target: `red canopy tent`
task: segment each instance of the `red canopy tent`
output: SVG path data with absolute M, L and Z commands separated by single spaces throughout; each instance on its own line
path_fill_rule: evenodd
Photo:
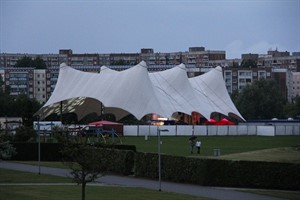
M 217 121 L 215 125 L 235 125 L 235 123 L 228 120 L 229 119 L 224 118 L 222 119 L 218 121 Z
M 206 121 L 205 124 L 208 125 L 216 125 L 217 121 L 213 119 L 210 119 Z
M 105 125 L 109 124 L 110 125 L 122 125 L 120 123 L 114 122 L 103 120 L 99 121 L 97 121 L 89 123 L 88 125 L 102 126 Z
M 88 125 L 95 126 L 99 126 L 103 128 L 105 130 L 110 130 L 114 129 L 119 136 L 122 135 L 123 135 L 123 124 L 121 123 L 114 122 L 103 120 L 102 121 L 98 121 L 89 123 Z

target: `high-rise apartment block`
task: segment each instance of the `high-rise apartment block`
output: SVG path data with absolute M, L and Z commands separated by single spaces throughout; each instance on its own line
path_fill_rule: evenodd
M 142 61 L 146 62 L 148 66 L 148 71 L 152 72 L 164 70 L 171 68 L 182 63 L 186 65 L 188 77 L 192 77 L 202 74 L 217 66 L 223 67 L 224 79 L 229 93 L 242 90 L 245 86 L 254 82 L 254 81 L 262 78 L 267 79 L 273 79 L 278 83 L 281 92 L 290 102 L 296 95 L 300 96 L 300 82 L 299 78 L 300 68 L 300 52 L 295 52 L 291 54 L 288 52 L 281 52 L 277 50 L 270 50 L 265 54 L 261 55 L 257 54 L 242 54 L 240 59 L 226 59 L 226 52 L 218 50 L 207 50 L 203 47 L 190 47 L 188 51 L 165 53 L 155 52 L 150 48 L 144 48 L 138 53 L 112 53 L 108 54 L 88 53 L 74 54 L 71 49 L 60 49 L 58 54 L 20 54 L 0 53 L 0 73 L 6 89 L 9 89 L 10 95 L 17 95 L 21 93 L 25 93 L 31 98 L 35 98 L 41 102 L 46 102 L 51 95 L 55 87 L 58 77 L 60 63 L 65 63 L 74 68 L 82 71 L 100 73 L 100 66 L 107 66 L 112 69 L 119 71 L 124 70 Z M 36 69 L 25 66 L 21 68 L 14 67 L 18 60 L 25 56 L 30 57 L 34 59 L 38 57 L 45 61 L 47 69 Z M 243 60 L 251 60 L 254 65 L 246 66 L 241 65 Z

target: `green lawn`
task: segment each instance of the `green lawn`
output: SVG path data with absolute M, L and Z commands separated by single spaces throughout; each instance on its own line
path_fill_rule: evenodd
M 221 159 L 235 160 L 239 160 L 260 161 L 268 161 L 286 163 L 300 163 L 300 151 L 298 150 L 294 147 L 282 147 L 280 148 L 276 148 L 261 150 L 246 152 L 241 153 L 229 154 L 223 156 L 217 157 Z
M 300 136 L 277 136 L 273 137 L 261 136 L 199 136 L 198 137 L 202 142 L 201 148 L 201 152 L 200 156 L 213 156 L 213 149 L 218 148 L 221 150 L 221 155 L 224 155 L 236 153 L 240 153 L 259 150 L 284 147 L 300 146 Z M 186 156 L 190 156 L 189 145 L 187 136 L 165 136 L 161 137 L 162 143 L 161 148 L 161 152 L 167 154 L 171 155 Z M 122 137 L 122 142 L 125 144 L 129 144 L 136 145 L 137 151 L 144 152 L 157 152 L 157 137 L 150 137 L 146 141 L 144 137 L 128 137 Z M 196 154 L 193 154 L 193 156 L 199 156 Z
M 177 194 L 178 193 L 162 192 L 157 191 L 139 188 L 116 187 L 100 186 L 87 186 L 86 191 L 86 200 L 97 200 L 101 199 L 110 200 L 130 200 L 134 199 L 145 200 L 151 199 L 160 200 L 183 200 L 181 199 L 190 200 L 207 200 L 208 198 L 193 197 L 193 196 Z M 18 200 L 22 199 L 27 200 L 35 199 L 42 200 L 81 200 L 81 186 L 0 186 L 0 200 Z
M 278 198 L 286 199 L 291 200 L 300 200 L 300 191 L 288 191 L 270 190 L 264 190 L 258 189 L 250 190 L 244 189 L 246 190 L 241 190 L 239 191 L 244 191 L 261 195 L 272 196 Z
M 0 183 L 71 183 L 73 179 L 69 178 L 62 177 L 47 175 L 40 175 L 37 173 L 33 173 L 17 171 L 4 169 L 0 168 Z M 1 195 L 1 191 L 0 193 Z
M 1 169 L 0 167 L 0 183 L 16 184 L 21 183 L 63 183 L 60 185 L 0 185 L 0 200 L 17 200 L 21 199 L 28 200 L 34 199 L 43 200 L 73 200 L 80 199 L 81 195 L 81 186 L 73 185 L 64 185 L 64 183 L 71 183 L 71 178 L 66 178 L 47 175 L 23 172 L 11 170 Z M 122 187 L 108 186 L 97 186 L 87 186 L 86 193 L 86 200 L 107 199 L 120 199 L 124 200 L 139 199 L 148 199 L 175 200 L 186 199 L 188 200 L 199 199 L 205 200 L 209 198 L 200 198 L 187 195 L 183 195 L 175 193 L 165 192 L 159 192 L 155 190 L 151 190 L 139 188 Z

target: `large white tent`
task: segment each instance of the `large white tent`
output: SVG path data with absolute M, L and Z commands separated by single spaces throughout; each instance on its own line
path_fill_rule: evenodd
M 154 114 L 171 119 L 174 114 L 178 112 L 184 113 L 190 115 L 194 112 L 197 112 L 207 119 L 211 118 L 211 114 L 217 112 L 227 116 L 232 115 L 240 120 L 244 120 L 234 105 L 229 96 L 223 79 L 222 70 L 219 66 L 200 76 L 188 78 L 184 63 L 168 70 L 150 73 L 148 72 L 146 63 L 142 61 L 141 63 L 126 70 L 118 72 L 102 66 L 100 73 L 89 73 L 76 70 L 64 64 L 61 64 L 57 84 L 50 98 L 46 103 L 37 113 L 42 119 L 53 113 L 60 113 L 75 112 L 80 119 L 90 113 L 94 112 L 100 114 L 103 108 L 105 112 L 115 114 L 118 120 L 130 113 L 139 119 L 148 114 Z

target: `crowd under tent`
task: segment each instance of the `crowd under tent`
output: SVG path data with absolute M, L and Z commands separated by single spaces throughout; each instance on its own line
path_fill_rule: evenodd
M 148 73 L 146 62 L 142 62 L 124 71 L 115 71 L 103 66 L 99 73 L 83 72 L 72 68 L 63 63 L 60 66 L 59 74 L 56 86 L 50 98 L 44 105 L 35 115 L 39 115 L 42 120 L 53 113 L 61 114 L 73 112 L 77 114 L 78 120 L 91 113 L 95 113 L 98 115 L 105 113 L 115 114 L 117 121 L 129 114 L 134 115 L 139 120 L 143 117 L 149 114 L 155 114 L 165 118 L 171 119 L 178 118 L 178 113 L 183 113 L 189 115 L 196 113 L 209 120 L 213 113 L 219 113 L 225 116 L 229 116 L 239 120 L 245 121 L 244 119 L 236 108 L 231 99 L 226 88 L 221 67 L 217 67 L 202 75 L 192 78 L 188 78 L 185 65 L 181 64 L 170 69 L 164 71 Z

